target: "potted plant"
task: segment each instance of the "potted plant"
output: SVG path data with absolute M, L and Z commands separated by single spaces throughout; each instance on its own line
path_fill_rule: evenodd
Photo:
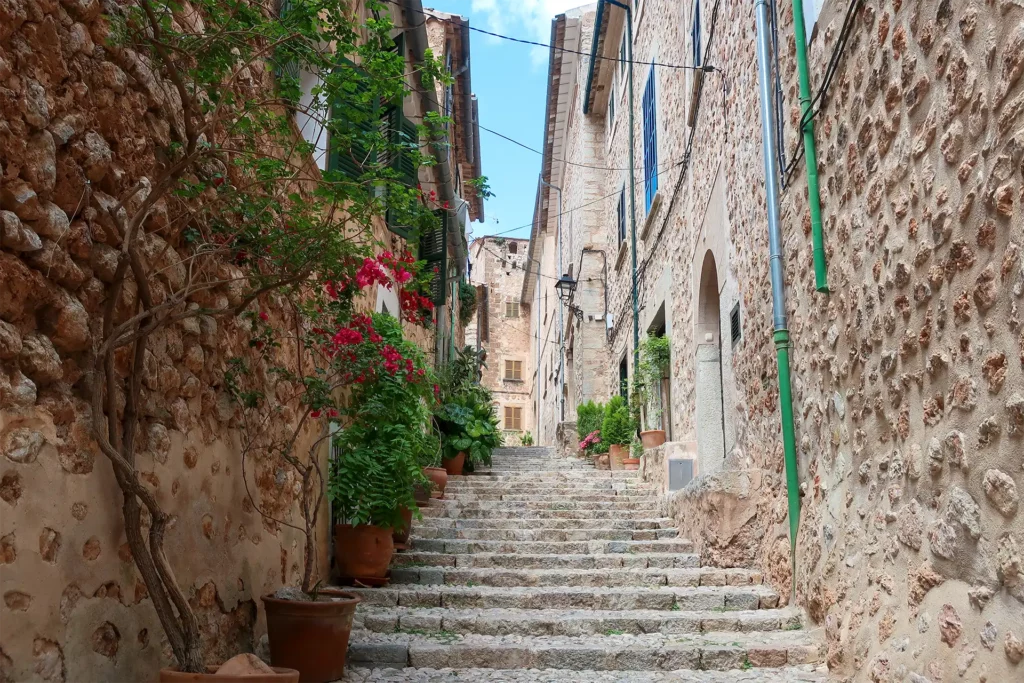
M 611 469 L 616 470 L 624 469 L 622 462 L 627 454 L 626 446 L 631 442 L 635 432 L 635 424 L 625 400 L 620 396 L 614 396 L 606 406 L 604 420 L 602 424 L 601 435 L 602 440 L 607 442 L 609 446 Z
M 534 441 L 532 435 L 530 431 L 526 431 L 522 433 L 520 438 L 520 442 L 523 447 L 531 447 L 534 445 Z
M 417 508 L 413 494 L 414 485 L 424 483 L 421 462 L 425 453 L 437 451 L 437 442 L 431 431 L 429 402 L 433 397 L 432 379 L 425 369 L 422 353 L 414 344 L 403 339 L 400 323 L 388 314 L 356 316 L 350 326 L 341 331 L 345 357 L 355 381 L 342 414 L 345 421 L 333 438 L 334 457 L 331 462 L 328 490 L 338 519 L 335 529 L 336 562 L 342 576 L 357 579 L 376 579 L 385 577 L 394 551 L 393 530 L 404 526 L 404 516 Z
M 434 452 L 429 454 L 422 462 L 423 467 L 422 471 L 424 476 L 429 480 L 429 484 L 425 488 L 426 497 L 424 503 L 432 497 L 443 499 L 448 477 L 448 472 L 442 465 L 442 457 L 443 449 L 438 441 L 440 447 Z M 422 498 L 423 493 L 421 490 L 420 494 Z
M 630 444 L 629 457 L 623 459 L 623 469 L 628 470 L 639 470 L 640 458 L 642 456 L 644 449 L 642 442 L 635 434 Z
M 492 451 L 503 443 L 491 393 L 479 383 L 478 367 L 481 360 L 474 348 L 466 346 L 439 370 L 438 389 L 438 401 L 434 410 L 434 422 L 441 437 L 443 465 L 449 475 L 461 475 L 464 471 L 473 471 L 478 464 L 490 465 Z
M 639 433 L 645 449 L 650 449 L 662 445 L 666 439 L 665 431 L 661 429 L 663 409 L 661 395 L 661 384 L 670 364 L 670 339 L 665 336 L 648 335 L 641 344 L 637 376 L 636 394 L 642 407 L 645 429 Z
M 592 457 L 600 469 L 601 456 L 607 453 L 608 445 L 601 437 L 601 429 L 605 412 L 604 404 L 589 400 L 577 406 L 577 430 L 580 441 L 579 446 L 579 454 L 583 456 Z
M 86 193 L 68 218 L 79 221 L 82 211 L 92 211 L 93 238 L 113 255 L 110 270 L 87 313 L 95 317 L 85 371 L 77 385 L 90 403 L 91 435 L 110 464 L 120 495 L 109 496 L 122 516 L 128 550 L 175 662 L 159 673 L 161 680 L 233 680 L 227 670 L 214 677 L 205 660 L 204 631 L 186 588 L 203 560 L 166 549 L 176 517 L 168 510 L 166 497 L 154 492 L 142 469 L 151 416 L 172 414 L 172 394 L 151 391 L 142 385 L 159 344 L 183 328 L 200 330 L 215 339 L 199 357 L 214 400 L 235 333 L 246 328 L 259 306 L 267 305 L 289 328 L 304 295 L 350 274 L 353 256 L 366 256 L 375 218 L 390 210 L 405 216 L 421 211 L 420 197 L 396 179 L 391 166 L 364 167 L 354 181 L 337 172 L 309 173 L 313 160 L 293 121 L 297 109 L 324 123 L 333 147 L 420 154 L 408 146 L 390 145 L 379 125 L 368 126 L 367 102 L 399 100 L 407 90 L 403 59 L 394 59 L 391 23 L 384 18 L 366 22 L 330 7 L 330 21 L 319 21 L 324 2 L 294 3 L 287 17 L 272 11 L 221 11 L 216 2 L 179 3 L 162 0 L 137 0 L 110 4 L 92 29 L 105 35 L 103 58 L 135 74 L 128 82 L 132 97 L 146 92 L 171 103 L 170 126 L 148 138 L 148 153 L 126 159 L 117 147 L 106 156 L 116 170 Z M 263 376 L 259 393 L 303 389 L 294 381 L 305 373 L 291 363 L 279 363 L 291 376 Z M 300 498 L 316 491 L 316 468 L 296 457 Z M 295 681 L 300 672 L 280 669 L 252 674 L 233 679 Z M 299 72 L 318 77 L 312 101 L 300 105 Z M 290 513 L 300 504 L 283 485 L 275 486 L 283 509 Z M 440 64 L 431 58 L 418 65 L 424 77 L 441 78 Z M 269 416 L 285 425 L 301 423 L 300 415 L 287 411 Z M 301 439 L 321 439 L 313 424 L 299 426 Z M 364 69 L 353 69 L 349 57 L 358 54 Z M 232 415 L 216 418 L 227 426 L 237 426 Z M 190 429 L 196 418 L 185 414 L 183 429 Z M 279 353 L 302 357 L 291 347 Z M 304 442 L 294 453 L 306 453 Z

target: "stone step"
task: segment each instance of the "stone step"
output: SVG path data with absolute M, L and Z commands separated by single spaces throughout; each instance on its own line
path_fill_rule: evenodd
M 489 541 L 426 539 L 417 537 L 414 528 L 411 544 L 413 550 L 455 554 L 478 553 L 482 552 L 495 553 L 566 554 L 631 553 L 685 553 L 692 552 L 693 546 L 689 540 L 679 539 L 644 541 L 602 541 Z
M 452 554 L 429 552 L 404 552 L 394 555 L 392 567 L 406 567 L 410 566 L 433 567 L 522 569 L 597 569 L 696 568 L 700 566 L 700 556 L 694 553 L 567 554 L 561 555 L 516 553 L 506 554 L 485 553 L 469 554 Z
M 354 626 L 381 633 L 408 632 L 495 635 L 549 636 L 607 635 L 613 632 L 629 634 L 659 633 L 666 634 L 717 632 L 795 631 L 803 629 L 800 611 L 789 608 L 724 612 L 705 611 L 629 610 L 538 610 L 504 609 L 370 608 L 360 608 L 356 613 Z
M 522 519 L 563 519 L 620 520 L 624 518 L 650 518 L 660 516 L 661 510 L 652 507 L 647 509 L 639 508 L 626 513 L 617 509 L 581 509 L 505 508 L 492 506 L 484 508 L 476 507 L 463 508 L 456 506 L 445 506 L 433 503 L 419 510 L 423 518 L 430 519 L 443 518 L 457 520 Z
M 725 670 L 757 667 L 779 667 L 819 663 L 824 655 L 823 648 L 805 632 L 720 632 L 670 635 L 660 634 L 585 636 L 541 636 L 537 637 L 437 634 L 373 633 L 360 628 L 352 632 L 349 649 L 349 662 L 389 663 L 422 668 L 445 668 L 456 667 L 485 668 L 551 669 L 621 671 Z
M 491 586 L 496 587 L 584 587 L 684 586 L 689 587 L 758 585 L 762 583 L 762 573 L 741 569 L 692 568 L 685 569 L 517 569 L 419 567 L 392 567 L 391 584 Z
M 582 502 L 645 502 L 656 503 L 659 498 L 652 493 L 631 491 L 625 492 L 610 491 L 606 492 L 578 492 L 570 497 L 564 494 L 532 493 L 482 493 L 446 490 L 443 500 L 453 500 L 462 502 L 485 501 L 538 502 L 560 503 L 570 500 L 577 503 Z
M 632 519 L 555 519 L 533 518 L 511 519 L 502 518 L 484 519 L 473 519 L 426 517 L 414 521 L 415 528 L 430 527 L 441 529 L 632 529 L 639 530 L 672 528 L 674 522 L 669 518 Z
M 572 496 L 580 492 L 627 491 L 634 491 L 646 493 L 658 493 L 653 487 L 638 481 L 630 480 L 604 479 L 597 481 L 583 481 L 572 483 L 550 481 L 538 483 L 495 483 L 488 481 L 476 481 L 471 479 L 447 483 L 446 491 L 473 493 L 534 492 L 541 494 Z
M 382 664 L 378 669 L 355 666 L 347 668 L 345 681 L 353 683 L 453 683 L 493 681 L 504 683 L 753 683 L 822 683 L 829 679 L 825 665 L 805 665 L 797 667 L 771 668 L 751 668 L 738 671 L 721 671 L 677 670 L 672 672 L 619 670 L 615 671 L 536 669 L 523 670 L 503 669 L 469 669 L 393 668 L 397 665 Z
M 500 471 L 488 472 L 484 471 L 461 475 L 449 475 L 448 482 L 460 482 L 483 481 L 517 483 L 525 483 L 551 481 L 564 481 L 568 482 L 585 481 L 598 481 L 610 479 L 617 480 L 639 480 L 638 471 L 618 470 L 598 470 L 580 471 L 574 470 L 556 471 L 524 472 L 517 471 L 509 473 Z
M 464 500 L 447 499 L 431 499 L 426 508 L 437 507 L 444 507 L 462 510 L 469 509 L 534 510 L 614 510 L 629 511 L 642 509 L 647 511 L 657 507 L 657 501 L 648 498 L 631 500 L 624 498 L 620 500 L 600 501 L 578 501 L 562 499 L 555 499 L 543 501 L 491 500 Z M 640 515 L 631 514 L 630 517 L 635 517 Z M 468 519 L 473 515 L 465 514 Z
M 550 541 L 557 542 L 603 540 L 630 540 L 635 541 L 648 540 L 669 539 L 678 537 L 678 529 L 656 529 L 644 530 L 600 528 L 574 529 L 541 528 L 537 529 L 446 528 L 441 528 L 414 523 L 413 534 L 416 538 L 452 540 L 456 539 L 498 541 Z
M 359 594 L 366 606 L 399 607 L 438 607 L 462 609 L 487 608 L 524 609 L 671 610 L 706 611 L 772 609 L 778 606 L 779 596 L 773 589 L 763 585 L 728 587 L 615 587 L 610 588 L 574 587 L 502 587 L 398 584 L 382 588 L 364 588 L 346 589 Z

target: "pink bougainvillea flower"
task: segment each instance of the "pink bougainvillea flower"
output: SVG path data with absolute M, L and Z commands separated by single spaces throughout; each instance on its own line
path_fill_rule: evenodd
M 309 413 L 310 418 L 317 419 L 321 417 L 321 410 L 314 410 Z
M 259 317 L 263 322 L 267 322 L 269 318 L 268 314 L 264 311 L 260 311 L 259 316 Z

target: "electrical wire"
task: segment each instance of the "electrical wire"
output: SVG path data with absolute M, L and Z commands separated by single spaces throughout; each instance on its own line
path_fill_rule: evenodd
M 803 132 L 806 126 L 817 117 L 821 110 L 825 98 L 838 70 L 838 67 L 852 32 L 857 13 L 863 4 L 863 0 L 851 0 L 835 46 L 831 55 L 820 85 L 807 110 L 802 117 L 797 127 L 799 134 L 796 150 L 789 164 L 782 173 L 783 187 L 788 186 L 798 167 L 799 162 L 803 159 L 805 151 L 804 147 Z
M 536 41 L 504 35 L 467 25 L 467 28 L 472 31 L 497 38 L 531 46 L 541 47 L 566 53 L 574 54 L 586 57 L 592 57 L 590 53 L 570 49 Z M 651 65 L 669 69 L 703 71 L 708 73 L 717 71 L 716 67 L 708 66 L 680 65 L 655 62 L 637 62 L 629 60 L 621 60 L 617 57 L 609 57 L 598 55 L 593 55 L 598 59 L 620 62 L 628 64 L 632 63 L 647 66 Z M 446 23 L 453 23 L 452 20 L 443 18 L 424 10 L 414 10 L 424 16 L 433 18 Z M 396 6 L 402 6 L 397 0 L 382 0 Z
M 494 251 L 489 249 L 485 246 L 481 245 L 481 250 L 486 251 L 497 258 L 504 260 L 505 257 Z M 562 278 L 536 273 L 534 275 L 547 279 L 558 281 Z M 578 283 L 585 282 L 600 281 L 602 278 L 584 278 L 586 279 L 577 280 Z M 482 239 L 486 237 L 492 237 L 490 234 L 477 239 Z

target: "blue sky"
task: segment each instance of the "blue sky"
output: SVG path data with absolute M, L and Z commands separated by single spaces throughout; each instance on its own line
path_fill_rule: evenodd
M 480 124 L 540 150 L 543 142 L 543 123 L 547 77 L 547 50 L 471 32 L 471 62 L 473 91 L 478 96 Z M 507 234 L 513 237 L 529 237 L 541 156 L 481 130 L 481 153 L 483 169 L 496 196 L 487 201 L 485 209 L 486 222 L 472 224 L 472 234 L 478 236 L 507 231 L 520 226 L 528 226 Z M 583 0 L 427 0 L 423 6 L 468 17 L 472 26 L 516 37 L 547 43 L 550 39 L 550 23 L 555 14 L 587 3 Z

